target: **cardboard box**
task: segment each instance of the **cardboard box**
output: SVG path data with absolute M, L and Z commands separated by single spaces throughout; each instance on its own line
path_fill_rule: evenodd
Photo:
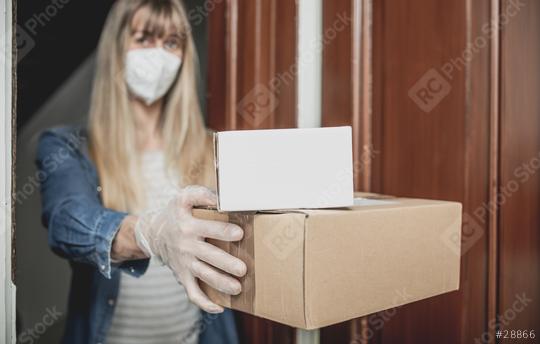
M 235 211 L 306 208 L 323 208 L 349 206 L 353 204 L 352 127 L 331 127 L 329 128 L 297 129 L 280 129 L 219 132 L 214 135 L 218 206 L 219 211 Z
M 245 231 L 245 238 L 237 243 L 211 242 L 245 261 L 248 267 L 247 275 L 241 280 L 243 292 L 236 296 L 225 295 L 203 284 L 203 289 L 218 304 L 299 328 L 310 329 L 326 326 L 458 289 L 459 283 L 461 225 L 461 204 L 453 202 L 372 196 L 354 200 L 356 205 L 348 208 L 317 210 L 299 210 L 241 213 L 221 213 L 215 210 L 195 209 L 194 215 L 200 218 L 233 222 L 239 224 Z

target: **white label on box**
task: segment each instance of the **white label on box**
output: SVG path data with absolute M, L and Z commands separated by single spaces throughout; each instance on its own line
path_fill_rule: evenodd
M 218 209 L 222 211 L 238 211 L 306 208 L 325 208 L 351 206 L 353 202 L 352 136 L 350 127 L 333 127 L 329 128 L 260 130 L 220 132 L 216 134 L 216 164 L 219 196 Z

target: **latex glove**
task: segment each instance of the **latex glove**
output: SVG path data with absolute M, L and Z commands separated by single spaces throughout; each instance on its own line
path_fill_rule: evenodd
M 185 287 L 187 294 L 191 301 L 207 312 L 214 313 L 222 312 L 223 308 L 215 304 L 203 293 L 198 284 L 196 278 L 200 279 L 216 289 L 226 294 L 235 295 L 241 293 L 241 286 L 238 280 L 226 273 L 240 277 L 246 273 L 246 266 L 244 262 L 213 245 L 205 241 L 205 237 L 225 241 L 239 241 L 243 236 L 243 231 L 238 225 L 222 222 L 196 219 L 192 215 L 192 206 L 215 206 L 217 201 L 216 195 L 207 188 L 200 186 L 190 186 L 181 190 L 177 196 L 172 199 L 164 209 L 148 212 L 139 217 L 135 226 L 135 235 L 137 243 L 147 256 L 155 256 L 170 267 L 178 281 Z

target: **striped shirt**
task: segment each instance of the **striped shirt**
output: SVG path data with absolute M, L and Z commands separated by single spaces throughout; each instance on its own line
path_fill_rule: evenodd
M 187 344 L 196 343 L 198 337 L 197 324 L 200 320 L 200 309 L 190 302 L 182 285 L 177 282 L 170 269 L 151 258 L 148 269 L 143 276 L 137 278 L 122 272 L 120 283 L 120 288 L 111 326 L 107 339 L 107 344 L 162 344 L 177 343 Z M 178 188 L 178 183 L 165 174 L 164 155 L 162 151 L 148 151 L 143 153 L 142 162 L 142 180 L 148 209 L 164 206 Z

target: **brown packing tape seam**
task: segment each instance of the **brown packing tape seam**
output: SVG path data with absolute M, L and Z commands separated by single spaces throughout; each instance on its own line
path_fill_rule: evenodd
M 354 194 L 354 197 L 358 197 L 367 199 L 376 200 L 393 199 L 398 198 L 397 196 L 380 194 L 374 193 L 366 193 L 360 192 Z
M 393 199 L 398 198 L 394 196 L 384 195 L 375 195 L 373 196 L 369 196 L 365 197 L 365 198 L 373 200 L 380 200 Z
M 244 261 L 247 267 L 246 275 L 239 279 L 242 286 L 242 292 L 238 295 L 234 295 L 230 296 L 230 303 L 232 308 L 244 311 L 250 313 L 254 313 L 255 309 L 255 297 L 256 293 L 255 276 L 254 243 L 254 225 L 255 213 L 253 212 L 247 213 L 229 213 L 229 222 L 230 222 L 239 226 L 244 230 L 244 237 L 239 242 L 230 242 L 230 254 Z

